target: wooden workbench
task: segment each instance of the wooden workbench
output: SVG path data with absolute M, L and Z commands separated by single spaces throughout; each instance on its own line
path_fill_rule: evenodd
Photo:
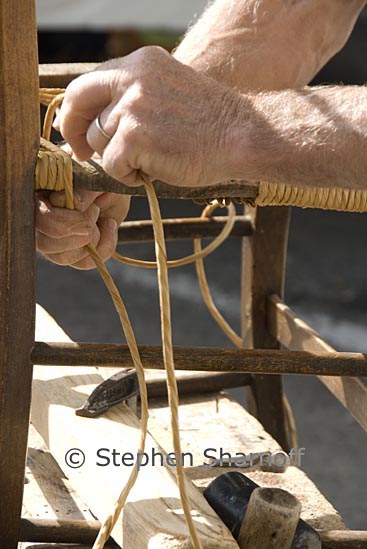
M 98 479 L 91 478 L 87 469 L 69 470 L 62 459 L 64 446 L 74 446 L 79 432 L 79 443 L 84 448 L 89 438 L 84 434 L 90 430 L 107 445 L 107 440 L 126 440 L 127 433 L 134 423 L 138 426 L 138 419 L 125 404 L 118 405 L 106 415 L 110 418 L 88 419 L 75 416 L 71 404 L 78 405 L 96 384 L 113 373 L 112 368 L 78 369 L 72 367 L 71 373 L 66 369 L 35 367 L 32 418 L 50 446 L 53 456 L 49 452 L 44 440 L 33 426 L 30 432 L 28 461 L 23 508 L 23 517 L 64 520 L 68 519 L 92 521 L 97 517 L 102 519 L 100 501 L 110 507 L 113 501 L 112 486 L 116 485 L 119 490 L 123 483 L 123 476 L 118 468 L 111 472 L 99 483 Z M 279 445 L 245 409 L 223 392 L 206 395 L 185 396 L 181 399 L 180 416 L 182 450 L 193 455 L 194 465 L 186 469 L 187 475 L 198 498 L 195 502 L 207 513 L 201 492 L 211 479 L 231 469 L 203 465 L 203 449 L 211 447 L 222 447 L 233 454 L 238 451 L 248 453 L 281 451 Z M 339 514 L 304 473 L 296 467 L 289 467 L 284 470 L 273 468 L 273 472 L 265 471 L 257 464 L 243 472 L 259 484 L 283 488 L 293 493 L 302 503 L 302 518 L 315 528 L 325 530 L 343 530 L 345 526 Z M 114 534 L 114 539 L 124 541 L 124 548 L 147 546 L 145 537 L 156 533 L 157 527 L 150 515 L 154 505 L 154 512 L 158 513 L 160 497 L 154 494 L 154 490 L 147 480 L 152 472 L 141 469 L 142 479 L 125 509 L 123 519 Z M 150 403 L 150 417 L 149 430 L 151 438 L 156 446 L 169 453 L 171 446 L 168 406 L 165 399 L 153 399 Z M 54 341 L 68 340 L 66 334 L 43 310 L 38 308 L 37 337 L 50 338 Z M 208 512 L 207 519 L 218 528 L 222 526 Z M 21 544 L 21 548 L 32 547 L 52 547 L 48 545 Z M 228 547 L 235 547 L 225 529 L 220 534 L 228 537 Z M 159 471 L 158 482 L 171 482 L 168 476 L 161 476 Z M 148 376 L 163 376 L 162 372 L 149 371 Z M 169 525 L 173 530 L 182 526 L 173 523 Z M 142 519 L 145 527 L 139 539 Z M 67 393 L 56 398 L 62 388 Z M 56 549 L 61 549 L 62 545 L 53 545 Z M 106 422 L 111 430 L 106 433 Z M 79 428 L 83 424 L 83 434 Z M 65 431 L 65 421 L 68 427 Z

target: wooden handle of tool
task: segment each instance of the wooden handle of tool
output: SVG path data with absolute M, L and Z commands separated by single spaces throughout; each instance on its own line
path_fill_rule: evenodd
M 290 549 L 299 519 L 301 508 L 300 502 L 291 494 L 284 490 L 276 488 L 264 488 L 260 487 L 255 489 L 251 495 L 248 505 L 243 523 L 241 527 L 238 539 L 238 544 L 241 549 L 267 549 L 271 548 L 278 549 Z

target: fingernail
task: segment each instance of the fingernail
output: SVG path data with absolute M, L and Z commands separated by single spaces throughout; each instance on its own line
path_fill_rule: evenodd
M 74 227 L 70 227 L 69 230 L 69 234 L 73 236 L 86 236 L 90 235 L 90 230 L 89 230 L 85 227 L 80 227 L 76 226 Z
M 75 236 L 88 236 L 90 234 L 88 230 L 86 228 L 85 230 L 81 229 L 80 230 L 74 231 L 71 233 Z

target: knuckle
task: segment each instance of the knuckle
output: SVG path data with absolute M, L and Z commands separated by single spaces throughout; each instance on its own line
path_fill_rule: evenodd
M 116 243 L 114 239 L 110 238 L 104 244 L 104 246 L 101 246 L 98 250 L 103 261 L 108 261 L 106 260 L 110 259 L 116 248 Z
M 74 93 L 78 93 L 79 84 L 83 81 L 84 75 L 82 75 L 77 78 L 73 79 L 67 86 L 65 92 L 65 100 L 69 100 L 69 99 Z
M 66 89 L 65 94 L 64 105 L 68 107 L 70 102 L 72 102 L 80 96 L 81 92 L 84 88 L 88 87 L 92 84 L 95 79 L 95 72 L 89 72 L 79 76 L 71 81 L 68 85 Z
M 147 86 L 144 81 L 144 78 L 139 78 L 134 81 L 129 87 L 125 93 L 123 97 L 123 102 L 122 106 L 125 112 L 130 114 L 130 116 L 136 116 L 146 109 L 149 101 L 149 94 L 147 94 Z
M 102 164 L 104 171 L 112 177 L 119 179 L 119 175 L 121 175 L 121 168 L 123 152 L 120 148 L 119 155 L 112 153 L 104 154 L 102 160 Z
M 161 57 L 169 56 L 169 53 L 163 48 L 159 46 L 155 45 L 148 45 L 150 46 L 145 46 L 140 49 L 139 51 L 143 57 L 144 59 L 153 61 L 156 60 L 163 58 Z
M 136 145 L 140 138 L 141 129 L 139 123 L 136 121 L 131 120 L 127 128 L 125 129 L 123 143 L 123 149 L 126 155 L 128 155 L 131 149 Z

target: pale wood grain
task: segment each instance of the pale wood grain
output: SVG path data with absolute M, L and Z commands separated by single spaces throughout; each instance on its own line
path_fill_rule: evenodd
M 279 297 L 274 295 L 268 301 L 268 327 L 273 336 L 277 338 L 281 344 L 291 350 L 309 351 L 315 353 L 322 352 L 335 352 L 334 348 L 324 340 L 308 325 L 291 310 Z M 331 376 L 318 376 L 318 378 L 340 402 L 344 405 L 363 428 L 367 431 L 367 377 Z
M 34 232 L 34 170 L 39 140 L 39 122 L 35 6 L 32 0 L 24 0 L 16 2 L 0 2 L 0 366 L 0 492 L 1 496 L 0 513 L 0 534 L 1 546 L 7 549 L 15 549 L 17 542 L 22 496 L 29 415 L 32 369 L 29 356 L 34 340 L 34 259 L 35 255 Z
M 87 394 L 103 379 L 97 369 L 91 368 L 55 367 L 49 368 L 35 367 L 33 388 L 32 421 L 45 440 L 53 455 L 91 510 L 100 520 L 104 519 L 118 495 L 130 471 L 129 467 L 97 467 L 95 458 L 98 448 L 115 448 L 122 452 L 137 452 L 140 425 L 137 417 L 124 405 L 114 407 L 105 416 L 92 420 L 75 416 L 74 410 L 81 405 Z M 177 484 L 169 467 L 150 466 L 141 468 L 139 479 L 130 496 L 124 515 L 133 509 L 136 522 L 122 529 L 122 520 L 118 521 L 113 533 L 114 539 L 126 549 L 130 547 L 147 547 L 150 540 L 162 535 L 169 536 L 165 541 L 167 547 L 185 547 L 188 543 L 188 533 L 182 513 Z M 194 510 L 195 521 L 204 548 L 215 548 L 220 538 L 223 548 L 237 547 L 235 541 L 200 493 L 192 484 L 188 483 L 189 496 Z M 37 338 L 63 340 L 68 339 L 66 335 L 44 311 L 38 308 Z M 64 463 L 65 452 L 72 447 L 83 449 L 86 456 L 85 465 L 79 469 L 68 469 Z M 148 437 L 147 452 L 160 447 L 152 437 Z

